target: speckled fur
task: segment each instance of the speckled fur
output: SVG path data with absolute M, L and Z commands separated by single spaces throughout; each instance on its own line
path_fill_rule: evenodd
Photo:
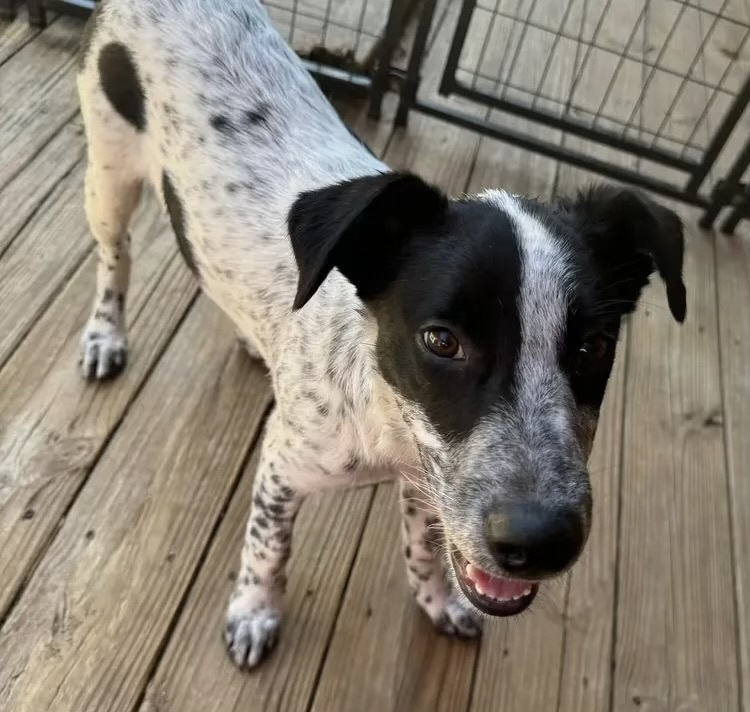
M 353 137 L 255 0 L 107 0 L 87 36 L 77 79 L 88 140 L 87 215 L 99 248 L 96 299 L 81 347 L 84 375 L 103 380 L 124 368 L 127 349 L 124 314 L 130 266 L 127 227 L 145 181 L 163 198 L 165 175 L 175 195 L 166 199 L 176 231 L 188 235 L 184 246 L 204 292 L 232 319 L 248 351 L 267 364 L 277 399 L 264 438 L 239 572 L 227 613 L 225 639 L 230 656 L 239 667 L 254 667 L 277 641 L 294 518 L 304 497 L 316 490 L 388 480 L 402 475 L 403 544 L 409 582 L 417 601 L 441 631 L 470 637 L 480 633 L 476 612 L 445 576 L 439 539 L 446 534 L 477 562 L 492 566 L 482 542 L 481 514 L 490 499 L 514 490 L 511 455 L 522 430 L 532 440 L 575 427 L 578 439 L 543 443 L 528 456 L 538 458 L 562 442 L 583 474 L 597 415 L 593 410 L 573 423 L 570 390 L 553 375 L 554 344 L 547 338 L 527 340 L 520 356 L 524 381 L 518 411 L 486 417 L 460 445 L 439 434 L 420 404 L 405 399 L 382 377 L 376 362 L 377 323 L 348 281 L 334 269 L 304 309 L 292 311 L 298 274 L 286 224 L 290 209 L 299 193 L 390 170 Z M 566 261 L 544 227 L 517 198 L 495 191 L 477 197 L 507 212 L 522 238 L 526 270 L 521 298 L 524 323 L 547 335 L 561 327 L 560 303 L 550 298 L 549 281 L 563 283 Z M 538 481 L 523 484 L 557 500 L 577 501 L 589 483 L 584 477 L 563 483 Z M 108 89 L 100 61 L 105 47 L 110 57 L 126 57 L 125 76 L 138 78 L 130 92 L 114 79 Z M 507 453 L 495 447 L 505 432 L 509 445 Z M 479 472 L 494 473 L 491 484 L 475 475 Z

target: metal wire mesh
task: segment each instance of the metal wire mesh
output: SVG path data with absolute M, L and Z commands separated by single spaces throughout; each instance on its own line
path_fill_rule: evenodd
M 262 0 L 273 22 L 290 45 L 302 56 L 344 69 L 366 73 L 371 72 L 376 62 L 376 53 L 383 36 L 391 0 Z
M 529 107 L 572 118 L 591 129 L 602 129 L 649 147 L 665 150 L 691 162 L 700 160 L 716 122 L 731 104 L 747 75 L 749 63 L 740 61 L 750 37 L 750 10 L 744 0 L 699 0 L 656 0 L 566 0 L 554 3 L 542 0 L 478 0 L 456 70 L 456 80 L 470 89 Z

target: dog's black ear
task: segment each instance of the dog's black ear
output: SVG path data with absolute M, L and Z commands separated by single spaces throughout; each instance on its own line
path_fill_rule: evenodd
M 337 268 L 356 288 L 362 299 L 372 298 L 382 291 L 396 276 L 401 249 L 416 229 L 438 221 L 446 209 L 447 201 L 442 193 L 413 174 L 389 172 L 355 179 L 301 194 L 293 204 L 288 217 L 288 225 L 293 249 L 299 272 L 298 288 L 293 308 L 297 310 L 307 303 L 333 268 Z
M 601 274 L 601 287 L 609 299 L 620 304 L 624 313 L 632 312 L 643 288 L 648 282 L 655 268 L 665 283 L 669 307 L 677 322 L 683 322 L 686 315 L 686 292 L 682 277 L 684 250 L 683 226 L 679 217 L 672 211 L 656 203 L 638 191 L 601 185 L 579 195 L 578 199 L 566 205 L 566 210 L 573 215 L 576 230 L 581 232 Z

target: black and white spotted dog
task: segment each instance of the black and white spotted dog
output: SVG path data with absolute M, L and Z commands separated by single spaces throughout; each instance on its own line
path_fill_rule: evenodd
M 108 0 L 87 27 L 78 80 L 88 142 L 86 213 L 99 248 L 96 300 L 82 343 L 82 368 L 90 380 L 116 376 L 126 362 L 125 304 L 130 270 L 128 223 L 147 179 L 163 198 L 183 253 L 205 292 L 230 316 L 248 346 L 270 369 L 277 402 L 267 426 L 236 587 L 228 608 L 224 638 L 236 665 L 254 667 L 276 642 L 294 518 L 305 495 L 316 490 L 401 478 L 403 538 L 408 580 L 418 603 L 441 631 L 471 637 L 479 632 L 479 613 L 506 617 L 527 609 L 542 582 L 567 570 L 582 552 L 590 528 L 591 492 L 586 466 L 623 316 L 631 311 L 655 269 L 666 283 L 670 311 L 679 322 L 685 318 L 682 226 L 676 214 L 629 190 L 599 187 L 573 200 L 543 204 L 497 190 L 452 200 L 414 175 L 391 171 L 351 135 L 256 0 Z

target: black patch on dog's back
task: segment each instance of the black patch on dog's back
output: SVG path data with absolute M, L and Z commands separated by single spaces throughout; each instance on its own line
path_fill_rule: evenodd
M 247 126 L 251 128 L 253 127 L 267 125 L 269 117 L 269 109 L 266 105 L 262 104 L 255 109 L 245 111 L 244 116 L 244 121 Z
M 115 110 L 127 121 L 140 131 L 145 130 L 146 123 L 145 100 L 145 94 L 131 53 L 127 47 L 117 42 L 113 42 L 106 45 L 101 49 L 98 60 L 98 65 L 101 87 Z
M 235 126 L 227 116 L 219 114 L 211 116 L 210 124 L 214 129 L 225 135 L 232 135 L 236 130 Z
M 183 206 L 181 201 L 177 195 L 171 180 L 168 174 L 164 172 L 162 178 L 162 189 L 165 202 L 170 219 L 177 241 L 178 247 L 188 267 L 194 275 L 198 276 L 198 272 L 191 246 L 186 235 L 184 212 Z

